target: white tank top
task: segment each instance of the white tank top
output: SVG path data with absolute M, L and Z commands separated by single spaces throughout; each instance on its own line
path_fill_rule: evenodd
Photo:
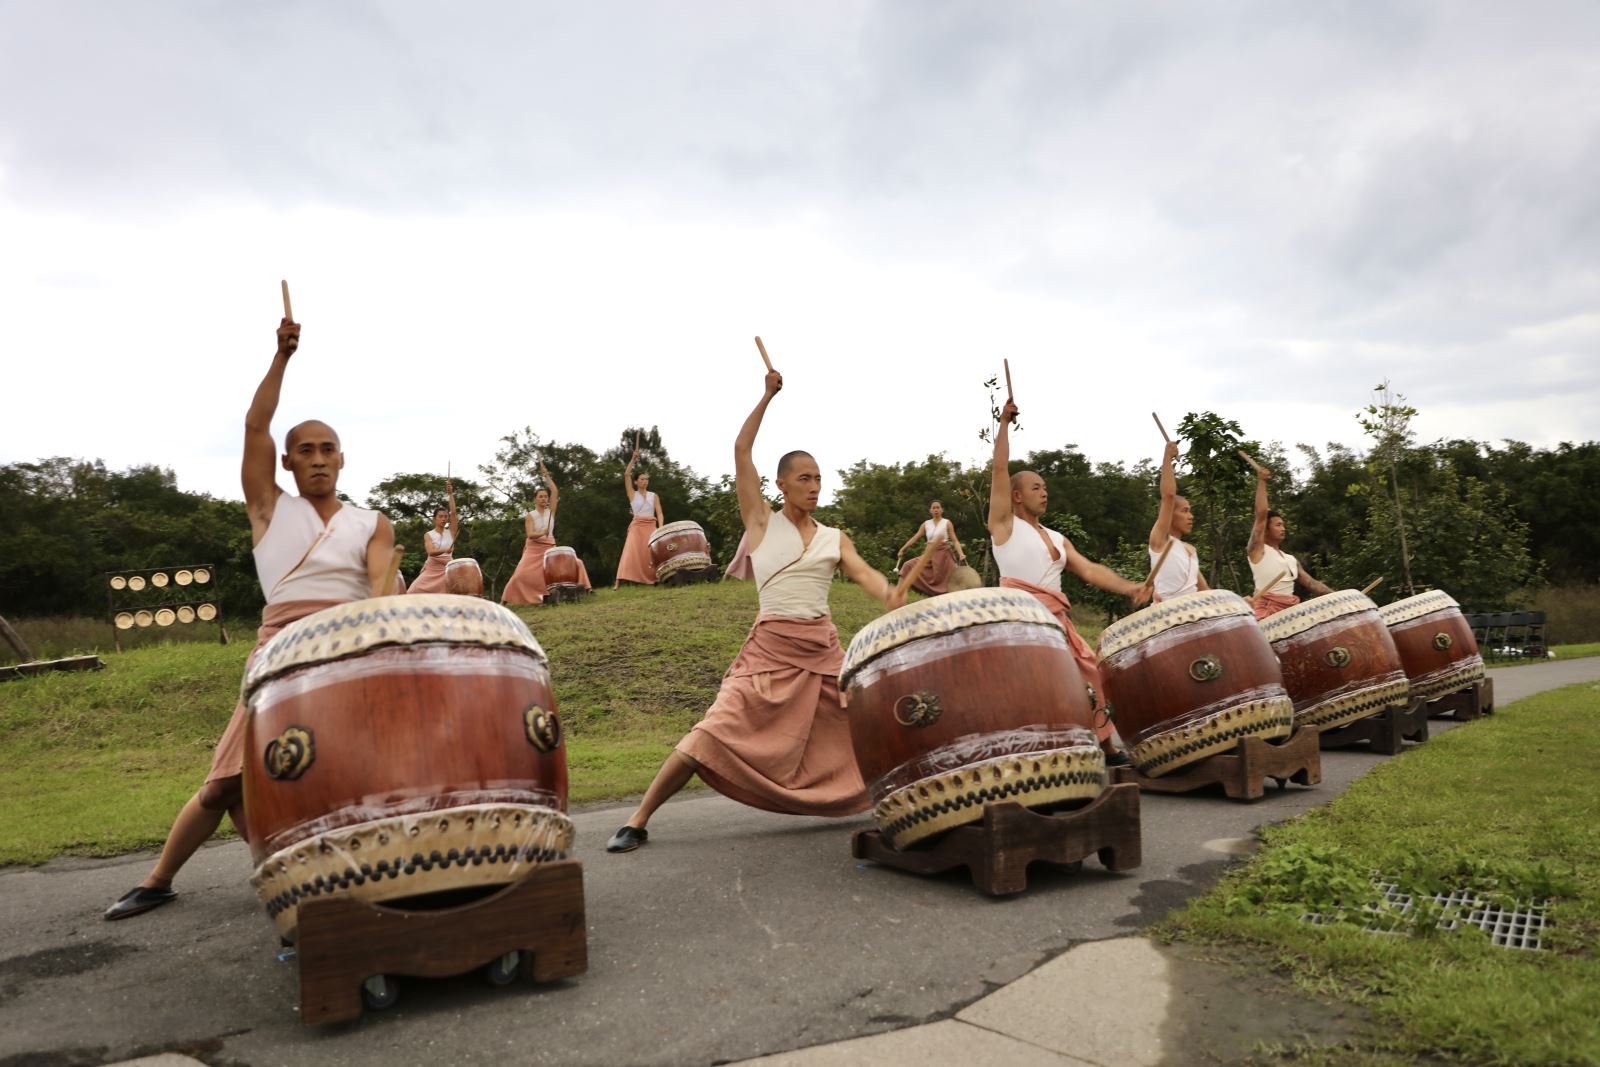
M 453 535 L 448 526 L 441 531 L 430 530 L 426 532 L 426 537 L 432 538 L 435 550 L 444 551 L 451 549 L 453 545 Z
M 553 537 L 553 529 L 554 521 L 553 516 L 548 510 L 542 513 L 536 510 L 525 513 L 532 519 L 531 526 L 534 537 L 548 536 Z
M 311 503 L 301 497 L 285 493 L 279 496 L 268 529 L 252 551 L 267 604 L 301 600 L 351 601 L 372 596 L 366 556 L 367 546 L 377 525 L 378 512 L 344 504 L 325 525 Z
M 1016 579 L 1054 591 L 1061 591 L 1061 577 L 1065 564 L 1065 538 L 1054 530 L 1042 527 L 1036 527 L 1020 518 L 1014 518 L 1011 537 L 1002 545 L 996 544 L 992 550 L 1001 576 Z M 1043 538 L 1048 538 L 1058 556 L 1053 560 Z
M 923 523 L 924 535 L 929 542 L 943 541 L 947 539 L 947 530 L 948 520 L 942 519 L 936 521 L 930 518 Z
M 800 532 L 781 510 L 773 513 L 761 543 L 749 556 L 759 593 L 760 614 L 813 619 L 829 614 L 828 597 L 834 572 L 840 560 L 840 532 L 819 523 L 809 546 L 804 546 Z
M 1183 594 L 1197 591 L 1199 571 L 1196 552 L 1193 547 L 1175 538 L 1170 538 L 1171 549 L 1156 579 L 1154 593 L 1154 600 L 1166 600 Z M 1152 568 L 1160 556 L 1160 551 L 1150 550 L 1150 559 Z
M 1299 573 L 1297 558 L 1271 546 L 1264 545 L 1261 561 L 1251 563 L 1254 588 L 1252 592 L 1267 592 L 1288 596 L 1294 595 L 1294 585 Z M 1270 589 L 1263 589 L 1263 584 L 1278 579 Z M 1287 571 L 1287 575 L 1279 578 L 1280 573 Z
M 654 514 L 654 502 L 657 496 L 652 492 L 642 494 L 635 491 L 631 503 L 632 514 L 637 518 L 652 518 Z

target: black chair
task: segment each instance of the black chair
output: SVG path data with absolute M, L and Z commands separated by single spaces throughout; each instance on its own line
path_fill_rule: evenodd
M 1481 613 L 1468 613 L 1464 616 L 1478 646 L 1481 651 L 1487 647 L 1487 625 L 1488 615 Z
M 1503 658 L 1506 654 L 1503 650 L 1507 645 L 1506 638 L 1511 616 L 1507 611 L 1488 614 L 1485 630 L 1485 641 L 1479 648 L 1487 650 L 1489 658 Z
M 1548 653 L 1545 635 L 1546 614 L 1542 611 L 1532 611 L 1527 613 L 1525 653 L 1529 656 L 1545 659 Z
M 1528 629 L 1533 613 L 1524 611 L 1510 613 L 1506 627 L 1505 644 L 1511 651 L 1512 656 L 1520 658 L 1527 654 Z

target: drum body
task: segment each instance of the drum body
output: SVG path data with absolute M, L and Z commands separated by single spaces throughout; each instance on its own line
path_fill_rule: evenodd
M 1104 757 L 1091 731 L 1091 701 L 1060 626 L 1031 595 L 1010 590 L 986 588 L 951 594 L 897 609 L 866 625 L 850 644 L 841 676 L 855 758 L 875 806 L 873 815 L 888 844 L 899 849 L 959 825 L 980 820 L 988 803 L 1018 802 L 1032 807 L 1095 798 L 1107 785 Z
M 1383 606 L 1381 612 L 1408 676 L 1412 697 L 1432 700 L 1471 686 L 1485 678 L 1485 667 L 1472 630 L 1453 598 L 1441 591 L 1433 590 Z
M 1259 624 L 1278 658 L 1286 690 L 1293 701 L 1295 727 L 1310 725 L 1325 731 L 1377 714 L 1390 705 L 1405 705 L 1409 691 L 1407 676 L 1398 652 L 1376 605 L 1358 590 L 1342 590 L 1313 599 L 1274 614 Z
M 547 586 L 552 588 L 556 586 L 569 586 L 575 589 L 580 586 L 578 560 L 575 550 L 569 547 L 556 547 L 546 550 L 544 556 L 544 573 Z
M 702 570 L 712 565 L 708 540 L 701 526 L 694 521 L 680 521 L 661 526 L 650 538 L 650 550 L 658 581 L 663 581 L 679 570 Z
M 1278 661 L 1245 600 L 1226 590 L 1205 590 L 1174 597 L 1123 618 L 1103 631 L 1100 648 L 1102 681 L 1115 721 L 1137 769 L 1146 776 L 1159 777 L 1215 754 L 1232 750 L 1244 738 L 1272 739 L 1288 736 L 1293 726 L 1293 705 L 1285 689 Z
M 480 567 L 474 558 L 465 557 L 450 560 L 446 565 L 445 581 L 447 594 L 463 596 L 482 596 L 484 585 Z
M 358 601 L 314 614 L 286 628 L 255 655 L 245 677 L 247 720 L 243 786 L 257 868 L 251 880 L 281 934 L 294 935 L 298 904 L 307 898 L 344 892 L 374 902 L 511 883 L 547 860 L 563 858 L 574 834 L 566 812 L 567 761 L 543 651 L 515 614 L 482 600 L 441 594 Z

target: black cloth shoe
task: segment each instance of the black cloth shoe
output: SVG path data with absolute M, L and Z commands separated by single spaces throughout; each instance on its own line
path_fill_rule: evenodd
M 625 824 L 611 837 L 606 846 L 606 852 L 621 853 L 633 851 L 647 842 L 648 838 L 648 830 L 641 828 L 635 828 Z
M 159 888 L 137 887 L 111 905 L 104 913 L 104 919 L 109 921 L 123 919 L 145 912 L 170 902 L 176 898 L 176 892 L 170 888 Z
M 1125 751 L 1119 750 L 1105 755 L 1105 763 L 1107 767 L 1118 767 L 1131 765 L 1131 759 Z

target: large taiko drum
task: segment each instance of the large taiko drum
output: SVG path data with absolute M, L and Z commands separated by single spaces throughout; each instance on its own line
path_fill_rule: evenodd
M 650 549 L 658 583 L 681 570 L 701 570 L 712 566 L 709 544 L 702 527 L 697 522 L 685 520 L 666 524 L 653 533 L 650 539 Z
M 1409 690 L 1408 679 L 1397 649 L 1376 605 L 1358 590 L 1342 590 L 1310 600 L 1271 615 L 1259 625 L 1279 659 L 1284 685 L 1293 702 L 1295 727 L 1310 726 L 1327 731 L 1379 713 L 1391 705 L 1405 705 Z
M 301 901 L 345 893 L 374 903 L 511 884 L 545 861 L 564 858 L 575 831 L 566 813 L 567 760 L 544 652 L 525 625 L 506 608 L 476 598 L 424 594 L 357 601 L 318 612 L 287 627 L 255 655 L 243 681 L 247 708 L 243 786 L 256 868 L 251 880 L 281 935 L 293 936 Z
M 1141 610 L 1107 627 L 1100 640 L 1101 673 L 1108 703 L 1135 767 L 1147 777 L 1160 777 L 1207 757 L 1231 750 L 1244 738 L 1276 739 L 1290 734 L 1293 723 L 1293 704 L 1285 689 L 1278 661 L 1245 600 L 1227 590 L 1208 590 L 1180 595 Z
M 891 847 L 902 848 L 956 826 L 980 820 L 987 805 L 1014 801 L 1033 807 L 1095 798 L 1107 787 L 1104 757 L 1091 732 L 1091 700 L 1059 623 L 1030 595 L 1010 590 L 987 588 L 955 593 L 896 609 L 863 627 L 849 645 L 841 675 L 855 758 L 875 806 L 873 818 Z
M 574 548 L 562 546 L 547 549 L 544 555 L 544 573 L 547 587 L 553 590 L 558 586 L 576 591 L 581 587 L 578 557 Z
M 1434 590 L 1406 598 L 1384 606 L 1381 612 L 1408 676 L 1412 698 L 1432 700 L 1471 686 L 1485 678 L 1485 668 L 1473 632 L 1454 599 L 1442 591 Z
M 480 567 L 475 559 L 465 557 L 453 559 L 446 564 L 445 577 L 446 592 L 453 595 L 470 596 L 482 596 L 484 585 Z

